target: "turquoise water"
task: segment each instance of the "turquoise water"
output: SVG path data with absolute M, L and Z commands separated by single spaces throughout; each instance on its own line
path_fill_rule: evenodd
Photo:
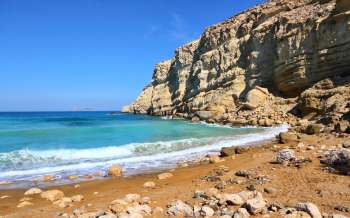
M 40 175 L 53 175 L 62 180 L 69 175 L 83 175 L 95 172 L 104 172 L 111 165 L 115 163 L 122 165 L 126 175 L 173 167 L 178 161 L 199 156 L 205 153 L 218 151 L 223 146 L 238 145 L 271 138 L 280 132 L 285 130 L 285 127 L 271 128 L 230 128 L 221 126 L 202 124 L 195 124 L 182 120 L 173 120 L 156 117 L 118 113 L 100 112 L 33 112 L 29 113 L 0 113 L 0 181 L 36 181 Z

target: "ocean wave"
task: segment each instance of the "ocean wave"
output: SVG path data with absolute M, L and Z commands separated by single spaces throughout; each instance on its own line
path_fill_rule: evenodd
M 217 152 L 222 147 L 243 145 L 274 138 L 278 133 L 287 131 L 288 126 L 284 125 L 279 127 L 267 128 L 261 133 L 252 133 L 232 136 L 203 138 L 193 138 L 169 141 L 163 141 L 148 143 L 134 143 L 121 146 L 109 146 L 97 148 L 81 149 L 34 150 L 26 149 L 10 152 L 0 153 L 0 179 L 13 180 L 30 180 L 40 175 L 48 174 L 61 176 L 63 174 L 78 174 L 92 172 L 96 172 L 96 170 L 104 170 L 111 165 L 116 163 L 122 165 L 127 175 L 130 175 L 154 169 L 169 168 L 174 166 L 179 161 L 196 157 L 211 152 Z

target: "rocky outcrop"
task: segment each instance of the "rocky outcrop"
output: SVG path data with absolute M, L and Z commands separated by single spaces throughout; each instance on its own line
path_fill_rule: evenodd
M 347 0 L 273 0 L 241 13 L 223 22 L 207 28 L 199 39 L 177 49 L 173 58 L 156 65 L 152 81 L 142 92 L 135 102 L 123 109 L 124 112 L 130 112 L 155 115 L 177 115 L 191 119 L 199 111 L 209 111 L 212 115 L 211 120 L 219 121 L 223 119 L 237 124 L 256 124 L 269 125 L 287 121 L 292 123 L 296 121 L 290 112 L 299 104 L 303 116 L 314 111 L 314 107 L 320 108 L 317 102 L 305 102 L 308 97 L 319 93 L 304 92 L 321 80 L 328 78 L 342 78 L 350 75 L 350 6 Z M 349 86 L 344 86 L 341 92 L 349 92 Z M 300 100 L 296 98 L 301 95 Z

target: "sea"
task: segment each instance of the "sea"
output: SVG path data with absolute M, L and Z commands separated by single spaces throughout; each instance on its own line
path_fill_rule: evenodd
M 53 185 L 73 182 L 67 178 L 71 175 L 79 176 L 79 180 L 86 180 L 92 178 L 86 175 L 95 174 L 102 178 L 106 175 L 106 171 L 112 164 L 119 164 L 123 169 L 124 175 L 128 176 L 153 172 L 174 168 L 180 162 L 202 157 L 207 154 L 219 152 L 221 147 L 232 146 L 240 146 L 255 143 L 261 141 L 272 139 L 281 132 L 287 131 L 288 126 L 284 125 L 270 128 L 250 127 L 233 127 L 202 123 L 195 123 L 185 120 L 168 117 L 159 117 L 103 111 L 104 112 L 0 112 L 0 184 L 8 184 L 0 188 L 24 186 L 43 185 L 42 177 L 46 175 L 54 177 Z

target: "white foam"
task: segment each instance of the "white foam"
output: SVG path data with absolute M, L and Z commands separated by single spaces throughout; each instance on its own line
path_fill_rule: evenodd
M 97 170 L 103 170 L 114 164 L 120 164 L 126 172 L 129 175 L 155 169 L 173 167 L 178 161 L 190 159 L 211 152 L 217 152 L 222 147 L 243 145 L 260 141 L 273 139 L 278 133 L 288 131 L 288 126 L 284 125 L 279 127 L 265 128 L 264 132 L 238 135 L 230 137 L 204 138 L 200 139 L 187 139 L 171 141 L 165 141 L 150 143 L 137 143 L 120 146 L 112 146 L 89 149 L 66 149 L 39 151 L 35 151 L 27 149 L 19 151 L 15 154 L 0 154 L 0 158 L 18 158 L 19 160 L 30 159 L 31 163 L 40 162 L 49 162 L 52 166 L 43 166 L 29 169 L 4 171 L 0 172 L 0 179 L 29 180 L 35 178 L 39 175 L 52 174 L 59 175 L 63 173 L 70 173 L 89 172 Z M 56 163 L 56 165 L 51 164 Z

